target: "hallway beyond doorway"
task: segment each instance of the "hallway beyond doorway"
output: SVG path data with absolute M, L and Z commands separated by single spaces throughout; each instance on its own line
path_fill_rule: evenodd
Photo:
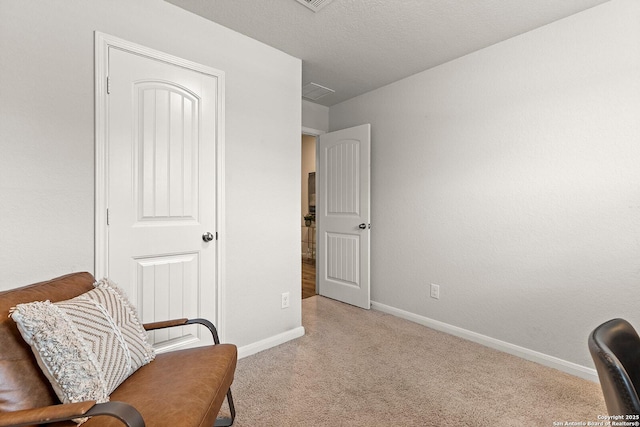
M 316 271 L 315 260 L 302 260 L 302 299 L 317 295 L 316 294 Z

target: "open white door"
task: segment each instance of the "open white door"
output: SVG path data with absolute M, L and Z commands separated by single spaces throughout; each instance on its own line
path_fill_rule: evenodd
M 318 144 L 317 205 L 316 213 L 318 230 L 317 247 L 318 262 L 317 269 L 319 294 L 334 299 L 366 309 L 370 309 L 370 124 L 359 126 L 321 135 Z

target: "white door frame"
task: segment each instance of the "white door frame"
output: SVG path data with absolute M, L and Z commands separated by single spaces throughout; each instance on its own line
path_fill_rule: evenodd
M 108 130 L 108 99 L 107 95 L 108 61 L 109 48 L 112 47 L 129 52 L 216 77 L 218 98 L 216 109 L 216 184 L 216 222 L 215 227 L 218 234 L 216 257 L 216 319 L 210 319 L 217 327 L 221 340 L 224 339 L 225 263 L 225 195 L 224 168 L 225 140 L 224 125 L 225 121 L 224 84 L 225 77 L 224 72 L 115 37 L 96 31 L 94 43 L 95 53 L 95 79 L 94 83 L 95 97 L 95 251 L 94 276 L 99 279 L 107 275 L 108 269 L 108 226 L 107 209 L 109 205 L 107 186 L 108 182 L 108 160 L 107 156 Z

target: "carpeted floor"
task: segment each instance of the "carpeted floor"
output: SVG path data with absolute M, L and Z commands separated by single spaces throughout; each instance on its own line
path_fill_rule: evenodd
M 307 331 L 305 336 L 277 347 L 240 360 L 232 389 L 237 410 L 236 427 L 284 426 L 511 426 L 552 426 L 556 423 L 597 421 L 597 415 L 607 414 L 599 385 L 387 314 L 372 310 L 367 311 L 318 296 L 303 300 L 303 325 Z

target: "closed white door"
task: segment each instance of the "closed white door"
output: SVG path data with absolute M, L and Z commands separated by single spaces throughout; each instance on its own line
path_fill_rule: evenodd
M 318 264 L 317 269 L 319 294 L 334 299 L 367 309 L 370 309 L 370 124 L 359 126 L 321 135 L 318 148 L 317 199 L 316 213 L 318 230 L 317 245 Z
M 169 319 L 202 317 L 217 322 L 216 282 L 217 257 L 216 178 L 216 146 L 219 133 L 219 78 L 175 64 L 115 47 L 108 47 L 107 124 L 108 276 L 122 287 L 138 310 L 142 321 L 149 322 Z M 189 326 L 153 332 L 151 338 L 157 349 L 165 349 L 211 343 L 211 337 L 202 327 Z

